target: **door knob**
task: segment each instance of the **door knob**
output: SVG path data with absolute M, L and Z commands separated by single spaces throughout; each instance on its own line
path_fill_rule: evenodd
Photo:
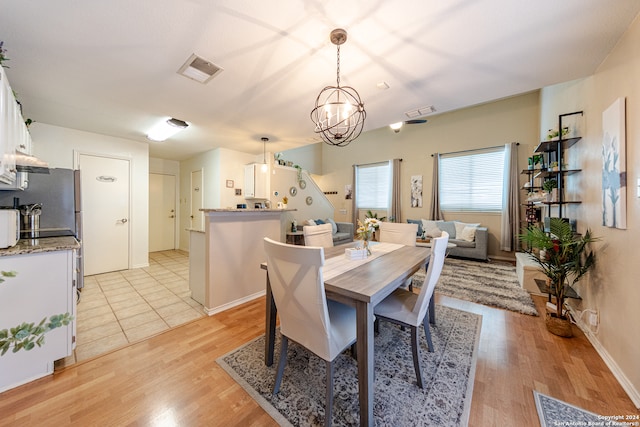
M 128 221 L 128 219 L 124 218 L 117 221 L 123 224 L 127 223 Z
M 170 215 L 169 218 L 174 218 L 175 216 L 174 215 Z
M 194 219 L 194 216 L 192 215 L 189 217 L 192 219 Z

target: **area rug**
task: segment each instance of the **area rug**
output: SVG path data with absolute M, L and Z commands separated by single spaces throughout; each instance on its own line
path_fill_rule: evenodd
M 428 353 L 423 329 L 420 336 L 423 373 L 426 385 L 424 390 L 417 387 L 411 352 L 410 332 L 388 322 L 382 322 L 374 341 L 375 351 L 374 412 L 375 426 L 466 426 L 469 416 L 482 316 L 438 305 L 437 326 L 430 326 L 435 352 Z M 325 384 L 325 362 L 302 347 L 290 341 L 286 366 L 280 392 L 273 397 L 272 392 L 278 360 L 270 367 L 264 365 L 264 335 L 216 360 L 281 426 L 315 426 L 324 424 Z M 334 360 L 334 393 L 333 426 L 359 425 L 357 363 L 347 351 Z M 279 331 L 276 335 L 276 355 L 280 345 Z
M 450 258 L 446 258 L 435 292 L 456 298 L 481 304 L 534 316 L 538 316 L 538 312 L 528 292 L 520 287 L 517 277 L 515 266 L 507 263 L 488 263 Z M 424 281 L 425 270 L 421 269 L 413 277 L 412 283 L 414 287 L 420 287 Z
M 617 423 L 615 420 L 592 413 L 570 404 L 543 394 L 534 390 L 533 393 L 540 421 L 541 427 L 570 426 L 609 426 L 624 425 L 621 423 Z

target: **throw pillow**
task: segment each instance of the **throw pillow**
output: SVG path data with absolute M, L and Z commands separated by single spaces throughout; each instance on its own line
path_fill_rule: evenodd
M 475 226 L 465 226 L 461 232 L 460 234 L 457 234 L 457 238 L 468 242 L 472 242 L 476 239 L 475 238 L 477 227 Z
M 436 225 L 436 221 L 422 219 L 421 221 L 422 223 L 422 227 L 427 237 L 431 237 L 436 238 L 441 236 L 441 229 Z
M 310 219 L 306 220 L 306 225 L 314 226 L 317 225 L 313 219 Z
M 457 221 L 454 221 L 456 234 L 455 234 L 459 240 L 465 227 L 479 227 L 480 223 L 473 224 L 471 223 L 465 223 Z
M 328 218 L 324 221 L 326 221 L 326 223 L 330 223 L 332 226 L 332 234 L 336 234 L 338 230 L 337 229 L 337 225 L 333 219 Z
M 422 220 L 419 220 L 407 219 L 407 223 L 411 223 L 418 224 L 417 237 L 423 236 L 422 235 L 423 229 L 422 224 Z
M 442 231 L 446 231 L 449 235 L 449 239 L 455 239 L 456 237 L 456 229 L 455 225 L 453 221 L 437 221 L 437 227 Z
M 320 219 L 316 219 L 315 221 L 316 225 L 321 225 L 326 223 L 324 221 Z

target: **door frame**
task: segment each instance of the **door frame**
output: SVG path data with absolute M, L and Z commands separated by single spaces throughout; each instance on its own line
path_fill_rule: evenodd
M 88 151 L 73 149 L 73 168 L 79 170 L 80 168 L 80 157 L 83 155 L 98 157 L 117 160 L 124 160 L 128 162 L 129 185 L 128 194 L 129 198 L 128 203 L 128 214 L 129 229 L 127 246 L 128 248 L 128 269 L 131 269 L 133 264 L 133 244 L 132 240 L 133 233 L 132 231 L 136 221 L 132 214 L 132 208 L 133 198 L 132 196 L 133 190 L 132 186 L 133 182 L 132 168 L 133 158 L 129 156 L 121 156 L 97 152 Z M 82 187 L 81 190 L 81 201 L 82 197 Z M 83 227 L 85 223 L 83 220 Z

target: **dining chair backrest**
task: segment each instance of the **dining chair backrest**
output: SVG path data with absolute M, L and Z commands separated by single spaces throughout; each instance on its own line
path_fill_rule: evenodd
M 416 246 L 416 240 L 418 228 L 418 224 L 412 223 L 402 223 L 380 222 L 379 228 L 380 230 L 380 234 L 379 241 L 382 242 L 402 244 L 408 246 Z
M 323 224 L 314 226 L 304 226 L 303 231 L 305 246 L 322 247 L 333 247 L 332 226 L 330 223 Z
M 280 320 L 281 333 L 291 339 L 307 348 L 325 360 L 331 360 L 343 349 L 332 345 L 330 320 L 327 305 L 322 270 L 324 263 L 324 249 L 320 247 L 308 247 L 281 243 L 268 238 L 264 238 L 264 245 L 267 257 L 267 265 L 270 285 Z
M 429 301 L 433 294 L 443 268 L 449 237 L 448 232 L 442 232 L 441 237 L 432 239 L 431 254 L 423 285 L 413 310 L 418 319 L 423 319 L 428 310 Z

